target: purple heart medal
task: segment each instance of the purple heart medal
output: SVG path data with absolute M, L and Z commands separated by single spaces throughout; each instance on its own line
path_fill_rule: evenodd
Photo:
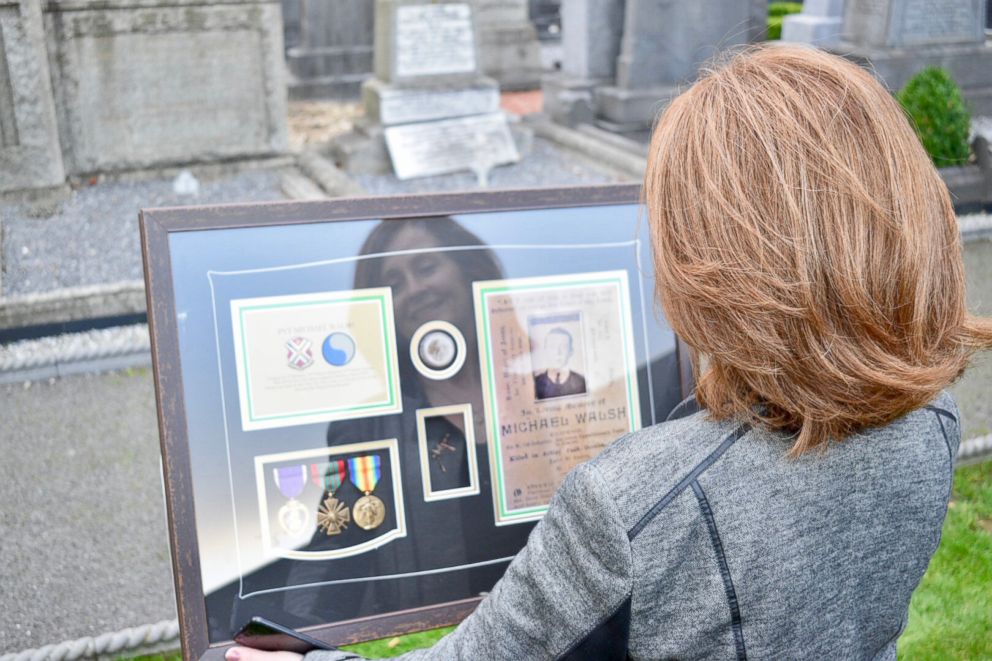
M 274 480 L 283 496 L 289 501 L 281 507 L 278 513 L 278 521 L 284 532 L 291 537 L 296 537 L 306 532 L 310 517 L 306 506 L 294 499 L 301 494 L 306 483 L 306 465 L 296 465 L 276 468 L 273 469 Z

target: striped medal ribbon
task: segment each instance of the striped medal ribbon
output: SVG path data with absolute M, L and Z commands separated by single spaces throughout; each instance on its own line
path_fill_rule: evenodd
M 365 494 L 354 504 L 352 511 L 355 523 L 364 530 L 372 530 L 381 525 L 385 519 L 385 506 L 382 500 L 371 494 L 377 485 L 381 477 L 381 457 L 377 455 L 366 455 L 359 457 L 353 457 L 348 460 L 348 468 L 349 478 L 356 487 Z
M 306 465 L 293 465 L 273 468 L 273 478 L 282 495 L 288 500 L 280 509 L 277 515 L 280 526 L 287 535 L 294 538 L 304 534 L 311 520 L 310 514 L 305 505 L 294 499 L 301 494 L 306 484 Z

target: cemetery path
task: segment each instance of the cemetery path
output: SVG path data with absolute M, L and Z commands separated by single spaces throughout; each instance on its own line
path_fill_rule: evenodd
M 0 628 L 0 652 L 12 652 L 176 617 L 163 497 L 151 369 L 97 375 L 88 374 L 36 383 L 0 385 L 0 503 L 0 612 L 5 613 L 6 625 Z

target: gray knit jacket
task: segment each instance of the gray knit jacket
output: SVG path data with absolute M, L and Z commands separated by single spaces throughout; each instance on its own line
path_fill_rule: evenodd
M 714 422 L 702 410 L 625 436 L 566 476 L 546 515 L 496 587 L 469 618 L 432 648 L 408 653 L 402 659 L 559 659 L 564 658 L 703 659 L 896 659 L 896 641 L 906 624 L 910 598 L 938 545 L 950 492 L 954 458 L 960 441 L 959 412 L 951 396 L 943 392 L 932 403 L 893 422 L 793 460 L 785 456 L 791 444 L 786 437 L 733 422 Z M 305 661 L 333 661 L 362 658 L 346 652 L 311 652 Z M 679 407 L 683 413 L 695 403 L 688 399 Z

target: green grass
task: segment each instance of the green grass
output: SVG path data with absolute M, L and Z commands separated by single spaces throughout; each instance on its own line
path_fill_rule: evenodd
M 344 649 L 356 652 L 370 658 L 393 657 L 412 650 L 431 646 L 446 634 L 452 631 L 454 627 L 443 628 L 410 634 L 394 638 L 389 638 L 343 647 Z
M 899 658 L 909 660 L 992 659 L 992 526 L 992 460 L 980 464 L 959 468 L 955 474 L 952 501 L 944 524 L 941 544 L 911 601 L 909 623 L 898 643 Z M 353 645 L 345 648 L 368 657 L 392 657 L 414 649 L 430 646 L 454 627 L 438 629 Z M 142 661 L 180 661 L 178 654 L 138 657 Z
M 979 464 L 960 468 L 955 474 L 953 498 L 944 526 L 941 544 L 911 602 L 909 623 L 905 632 L 898 642 L 899 659 L 992 659 L 992 460 Z

